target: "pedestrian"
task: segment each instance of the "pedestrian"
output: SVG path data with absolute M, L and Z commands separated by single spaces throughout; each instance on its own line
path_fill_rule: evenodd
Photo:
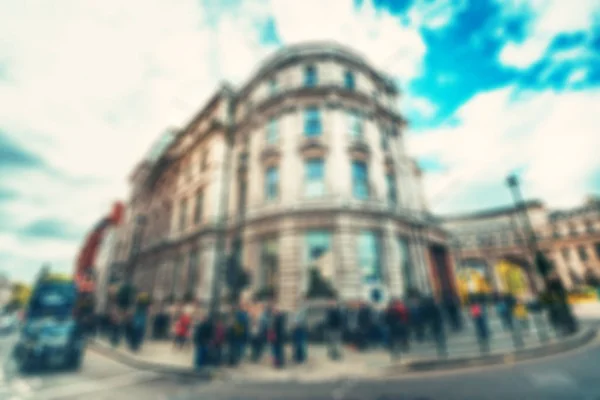
M 292 336 L 293 351 L 294 361 L 298 364 L 304 363 L 307 357 L 307 310 L 305 305 L 301 304 L 293 317 Z
M 496 303 L 496 312 L 501 321 L 504 330 L 512 330 L 512 325 L 509 316 L 507 304 L 503 296 L 500 295 Z
M 195 369 L 200 369 L 209 364 L 209 349 L 213 335 L 213 322 L 209 316 L 200 317 L 200 321 L 196 326 L 193 337 L 195 346 L 194 363 Z
M 529 332 L 529 317 L 527 309 L 523 302 L 518 302 L 515 307 L 514 314 L 518 324 L 521 332 L 527 335 Z
M 191 327 L 192 323 L 191 316 L 187 312 L 183 312 L 176 321 L 174 329 L 175 336 L 174 343 L 174 348 L 181 350 L 186 343 L 190 334 Z
M 255 343 L 254 353 L 252 358 L 254 362 L 259 362 L 261 359 L 265 348 L 268 342 L 268 336 L 272 323 L 273 312 L 273 308 L 272 304 L 268 303 L 260 315 L 258 319 L 254 337 Z
M 343 322 L 343 313 L 340 305 L 337 300 L 331 300 L 327 310 L 325 323 L 328 347 L 328 355 L 331 360 L 338 360 L 342 357 L 341 350 L 342 332 L 344 323 Z
M 221 316 L 216 316 L 213 328 L 213 333 L 211 345 L 209 349 L 210 358 L 210 363 L 216 366 L 220 366 L 222 362 L 223 352 L 223 347 L 225 343 L 226 337 L 226 329 L 225 324 Z
M 471 317 L 473 320 L 475 326 L 475 330 L 480 349 L 482 353 L 487 353 L 490 351 L 489 340 L 489 331 L 485 314 L 483 311 L 482 306 L 478 302 L 474 302 L 470 308 Z
M 237 326 L 237 322 L 236 318 L 235 313 L 231 313 L 226 317 L 225 330 L 225 341 L 227 349 L 227 363 L 229 366 L 233 366 L 237 365 L 238 359 L 238 352 L 239 348 L 238 341 L 238 335 L 236 331 Z
M 368 346 L 369 333 L 371 329 L 372 321 L 372 314 L 370 309 L 366 303 L 362 302 L 359 307 L 358 314 L 358 340 L 357 347 L 359 351 L 365 351 Z
M 427 321 L 429 325 L 432 336 L 436 345 L 437 352 L 439 357 L 447 357 L 448 353 L 447 348 L 446 334 L 444 326 L 442 310 L 433 298 L 426 299 L 425 309 L 426 308 Z
M 388 329 L 389 335 L 389 345 L 390 354 L 392 359 L 397 359 L 403 347 L 406 351 L 408 347 L 408 335 L 407 331 L 408 313 L 405 305 L 401 301 L 394 299 L 389 302 L 384 318 Z
M 133 316 L 132 323 L 132 349 L 135 353 L 141 348 L 144 338 L 146 329 L 147 321 L 147 313 L 145 308 L 138 306 Z
M 410 318 L 410 328 L 413 333 L 416 340 L 420 343 L 424 341 L 425 337 L 425 332 L 427 304 L 423 299 L 414 297 L 410 301 L 408 310 Z
M 273 363 L 276 368 L 283 368 L 285 364 L 285 353 L 284 349 L 285 337 L 285 317 L 283 313 L 278 310 L 274 310 L 271 327 L 269 334 L 269 340 L 271 343 L 272 349 Z
M 250 336 L 249 333 L 250 319 L 244 303 L 236 308 L 235 312 L 236 320 L 236 328 L 238 343 L 237 341 L 238 351 L 238 359 L 241 360 L 245 358 Z

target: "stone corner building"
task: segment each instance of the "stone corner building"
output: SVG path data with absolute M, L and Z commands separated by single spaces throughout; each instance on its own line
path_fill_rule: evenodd
M 246 295 L 268 287 L 275 289 L 280 307 L 292 310 L 306 290 L 309 266 L 317 266 L 330 279 L 343 301 L 369 298 L 375 289 L 385 297 L 403 295 L 409 287 L 438 295 L 454 293 L 454 269 L 448 248 L 446 235 L 426 209 L 421 182 L 421 171 L 406 153 L 404 142 L 405 120 L 395 111 L 399 93 L 391 80 L 367 64 L 363 58 L 351 50 L 332 43 L 312 43 L 285 48 L 266 60 L 250 80 L 237 91 L 224 84 L 184 129 L 164 136 L 131 176 L 132 191 L 128 209 L 128 220 L 122 229 L 115 259 L 131 266 L 136 284 L 160 301 L 197 300 L 206 305 L 213 294 L 214 269 L 223 264 L 225 254 L 235 254 L 252 276 Z

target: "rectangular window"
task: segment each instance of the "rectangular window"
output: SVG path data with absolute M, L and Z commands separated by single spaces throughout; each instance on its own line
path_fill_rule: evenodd
M 400 261 L 401 275 L 403 279 L 403 285 L 406 293 L 410 289 L 415 287 L 413 280 L 412 268 L 408 240 L 401 237 L 398 241 L 400 257 Z
M 387 174 L 386 176 L 388 192 L 388 201 L 394 206 L 397 202 L 397 197 L 396 180 L 395 175 L 391 174 Z
M 185 230 L 186 226 L 187 212 L 187 201 L 188 200 L 184 199 L 180 202 L 180 218 L 179 225 L 180 231 L 181 231 Z
M 307 197 L 318 197 L 324 195 L 325 190 L 324 177 L 324 161 L 321 159 L 310 159 L 305 162 L 305 193 Z
M 367 166 L 365 162 L 361 161 L 352 161 L 352 174 L 353 192 L 353 196 L 358 199 L 364 200 L 369 197 L 368 172 Z
M 309 107 L 305 109 L 304 116 L 304 132 L 305 136 L 310 137 L 315 137 L 320 136 L 322 132 L 321 117 L 319 109 L 316 107 Z
M 584 246 L 579 246 L 578 249 L 579 257 L 581 261 L 587 261 L 588 259 L 588 255 L 586 250 Z
M 269 81 L 269 91 L 270 95 L 273 95 L 277 93 L 278 91 L 278 84 L 277 79 L 273 78 Z
M 354 90 L 355 88 L 355 78 L 353 72 L 349 71 L 346 71 L 344 75 L 344 87 L 349 90 Z
M 203 201 L 204 199 L 203 194 L 200 190 L 196 195 L 196 201 L 194 215 L 194 222 L 195 224 L 199 224 L 201 222 L 203 214 Z
M 306 232 L 305 241 L 305 252 L 304 256 L 306 268 L 304 277 L 304 287 L 308 290 L 310 285 L 309 278 L 311 269 L 316 268 L 324 279 L 329 281 L 333 287 L 334 266 L 331 249 L 331 232 L 324 230 L 310 230 Z
M 271 167 L 266 170 L 265 189 L 265 196 L 267 200 L 274 200 L 278 197 L 279 179 L 279 172 L 277 167 Z
M 190 252 L 188 266 L 186 294 L 189 296 L 195 296 L 195 291 L 198 284 L 198 254 L 197 250 L 193 250 Z
M 600 242 L 596 242 L 594 245 L 596 256 L 597 259 L 600 259 Z
M 306 67 L 304 73 L 304 86 L 307 87 L 313 87 L 317 85 L 318 81 L 318 76 L 316 67 L 311 65 Z
M 278 123 L 277 119 L 273 118 L 269 120 L 267 127 L 267 137 L 266 139 L 268 144 L 276 144 L 278 140 L 279 136 Z
M 363 121 L 362 117 L 358 112 L 354 111 L 348 111 L 347 114 L 348 127 L 348 131 L 352 139 L 357 139 L 362 138 L 363 134 Z
M 381 272 L 380 245 L 378 235 L 372 231 L 363 231 L 359 234 L 358 241 L 358 258 L 359 268 L 361 272 L 361 278 L 364 283 L 377 283 L 381 282 L 382 276 Z
M 262 241 L 261 246 L 261 265 L 259 270 L 258 283 L 259 288 L 277 288 L 277 277 L 279 256 L 278 247 L 278 242 L 277 238 L 267 238 Z

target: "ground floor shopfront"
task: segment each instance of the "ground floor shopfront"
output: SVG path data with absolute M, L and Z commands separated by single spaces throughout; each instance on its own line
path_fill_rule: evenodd
M 226 251 L 232 251 L 232 243 L 237 243 L 242 264 L 251 276 L 251 283 L 241 297 L 251 300 L 254 294 L 269 289 L 275 292 L 278 305 L 284 309 L 292 309 L 304 298 L 309 286 L 309 271 L 314 268 L 328 281 L 343 301 L 373 301 L 382 303 L 391 297 L 403 297 L 411 287 L 422 293 L 445 297 L 456 293 L 456 284 L 454 262 L 446 244 L 444 233 L 435 226 L 417 221 L 364 213 L 329 212 L 288 213 L 247 221 L 228 230 Z M 196 300 L 207 305 L 212 295 L 214 271 L 217 259 L 218 233 L 213 231 L 186 238 L 142 254 L 137 261 L 135 280 L 139 288 L 152 294 L 155 301 L 175 302 Z

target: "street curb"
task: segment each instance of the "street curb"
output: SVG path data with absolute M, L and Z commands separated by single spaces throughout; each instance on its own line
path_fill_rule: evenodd
M 219 377 L 219 372 L 214 370 L 209 370 L 205 369 L 201 371 L 196 371 L 190 367 L 184 367 L 172 366 L 145 361 L 138 360 L 133 357 L 126 354 L 121 350 L 115 349 L 110 346 L 92 339 L 88 343 L 88 348 L 97 353 L 120 363 L 136 369 L 145 370 L 162 374 L 171 375 L 176 375 L 180 377 L 192 378 L 199 380 L 209 381 Z
M 409 361 L 403 364 L 386 368 L 387 374 L 391 374 L 403 372 L 421 372 L 443 370 L 450 370 L 480 366 L 507 364 L 511 364 L 516 362 L 540 358 L 565 352 L 582 346 L 592 341 L 597 335 L 596 329 L 585 329 L 560 341 L 531 348 L 518 350 L 512 352 L 482 356 L 459 357 L 446 359 L 433 359 Z

